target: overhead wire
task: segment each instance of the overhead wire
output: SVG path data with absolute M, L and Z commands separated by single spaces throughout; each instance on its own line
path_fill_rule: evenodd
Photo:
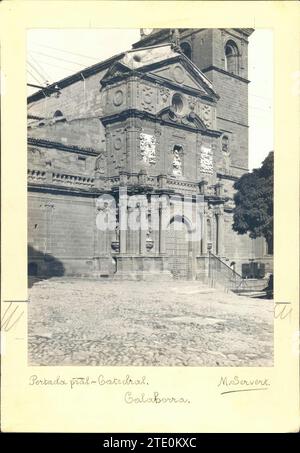
M 64 59 L 47 54 L 41 52 L 35 51 L 31 51 L 37 54 L 45 56 L 49 58 L 51 58 L 57 60 L 63 61 L 68 63 L 72 63 L 82 67 L 83 67 L 87 66 L 74 61 Z
M 44 76 L 44 79 L 50 82 L 51 82 L 51 78 L 50 76 L 37 60 L 34 57 L 31 52 L 29 52 L 29 56 L 34 63 L 35 65 Z
M 63 65 L 58 65 L 54 63 L 51 62 L 41 61 L 44 65 L 51 67 L 53 67 L 66 70 L 67 71 L 72 71 L 72 68 L 71 67 L 61 66 Z M 76 70 L 77 71 L 78 71 L 77 67 Z
M 98 61 L 98 59 L 94 57 L 89 56 L 78 53 L 73 52 L 62 49 L 57 48 L 45 45 L 35 43 L 37 46 L 46 48 L 58 51 L 69 54 L 79 56 L 84 58 L 91 59 L 97 61 Z
M 27 61 L 28 65 L 33 69 L 31 70 L 34 70 L 37 75 L 38 73 L 38 77 L 39 76 L 42 81 L 43 79 L 43 84 L 47 84 L 48 81 L 46 80 L 39 70 L 37 70 L 37 69 L 28 59 Z
M 34 74 L 32 74 L 32 73 L 27 67 L 27 71 L 30 75 L 39 85 L 43 85 L 43 82 L 42 82 L 36 78 Z

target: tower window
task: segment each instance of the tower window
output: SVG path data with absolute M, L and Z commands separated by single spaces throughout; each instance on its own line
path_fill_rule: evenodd
M 190 44 L 186 42 L 184 42 L 180 44 L 180 47 L 184 55 L 188 57 L 190 60 L 192 56 L 192 50 Z
M 172 99 L 172 107 L 174 112 L 179 113 L 182 111 L 183 107 L 183 102 L 182 97 L 178 94 L 174 94 L 173 98 Z
M 239 70 L 239 54 L 237 46 L 232 40 L 228 41 L 225 47 L 225 70 L 229 72 L 229 73 L 238 74 Z

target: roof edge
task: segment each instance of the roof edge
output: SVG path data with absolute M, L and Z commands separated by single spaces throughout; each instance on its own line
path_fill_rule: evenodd
M 64 78 L 51 84 L 43 89 L 40 90 L 27 97 L 27 104 L 31 103 L 46 97 L 45 90 L 47 89 L 55 88 L 57 85 L 61 89 L 74 83 L 85 78 L 87 78 L 97 73 L 111 65 L 114 62 L 121 58 L 125 55 L 126 51 L 115 55 L 101 62 L 95 64 Z

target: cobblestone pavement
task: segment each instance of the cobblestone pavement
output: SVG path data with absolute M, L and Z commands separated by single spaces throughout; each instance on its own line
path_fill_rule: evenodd
M 29 290 L 30 301 L 28 314 L 29 328 L 29 365 L 108 365 L 187 366 L 273 366 L 273 302 L 269 300 L 252 299 L 209 289 L 196 282 L 106 282 L 63 278 L 40 281 Z

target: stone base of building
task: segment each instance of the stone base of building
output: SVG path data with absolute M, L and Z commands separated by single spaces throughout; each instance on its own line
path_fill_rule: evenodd
M 156 280 L 160 281 L 173 279 L 172 274 L 169 269 L 168 261 L 168 257 L 156 255 L 148 256 L 150 255 L 128 255 L 124 254 L 122 255 L 116 255 L 112 258 L 116 261 L 116 271 L 114 275 L 114 279 L 123 280 L 142 280 L 151 281 Z
M 28 265 L 28 274 L 32 276 L 43 278 L 56 277 L 82 277 L 96 279 L 139 281 L 193 280 L 197 280 L 203 284 L 211 286 L 211 279 L 222 284 L 224 286 L 228 286 L 228 280 L 232 281 L 231 268 L 225 259 L 213 258 L 207 255 L 192 256 L 192 255 L 175 257 L 170 255 L 160 254 L 131 255 L 129 254 L 108 254 L 100 256 L 80 258 L 68 257 L 54 257 L 49 254 L 35 253 L 37 254 L 29 254 Z M 248 262 L 244 260 L 240 263 L 236 260 L 237 281 L 241 278 L 240 270 L 241 264 Z M 266 265 L 266 275 L 270 272 L 272 262 L 270 258 L 269 269 Z M 258 287 L 264 286 L 263 280 L 257 283 Z
M 136 281 L 168 281 L 173 280 L 173 276 L 172 276 L 171 272 L 167 271 L 161 272 L 160 273 L 156 272 L 146 272 L 140 271 L 142 272 L 132 272 L 134 273 L 126 272 L 118 272 L 114 275 L 113 279 L 115 280 Z

